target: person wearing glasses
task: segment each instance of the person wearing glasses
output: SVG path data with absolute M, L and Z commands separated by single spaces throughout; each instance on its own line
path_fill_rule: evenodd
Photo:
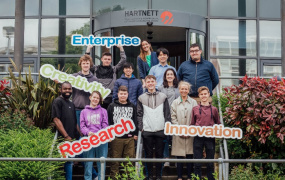
M 205 86 L 209 88 L 210 94 L 211 96 L 213 95 L 212 90 L 218 85 L 219 81 L 219 77 L 215 68 L 213 64 L 202 57 L 202 51 L 199 44 L 192 44 L 189 51 L 190 55 L 189 61 L 186 61 L 181 64 L 178 70 L 177 74 L 180 81 L 182 80 L 188 82 L 192 85 L 190 93 L 190 97 L 196 100 L 198 103 L 202 101 L 200 99 L 198 96 L 198 88 L 202 86 Z M 211 97 L 210 97 L 209 101 L 212 102 Z

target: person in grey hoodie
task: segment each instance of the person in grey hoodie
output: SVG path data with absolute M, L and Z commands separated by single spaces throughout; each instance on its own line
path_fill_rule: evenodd
M 143 143 L 146 153 L 146 158 L 153 158 L 153 149 L 155 146 L 155 158 L 163 158 L 164 143 L 163 140 L 165 139 L 164 130 L 165 122 L 169 121 L 171 120 L 169 103 L 166 95 L 160 92 L 156 91 L 156 79 L 154 75 L 149 75 L 145 77 L 146 87 L 148 91 L 140 96 L 137 103 L 137 117 L 139 130 L 142 131 Z M 153 162 L 147 163 L 148 179 L 151 180 L 153 179 Z M 156 180 L 161 180 L 161 173 L 162 163 L 156 163 Z
M 93 91 L 90 97 L 90 105 L 87 105 L 80 115 L 80 129 L 83 135 L 86 136 L 91 136 L 98 132 L 98 131 L 107 127 L 108 125 L 108 117 L 107 110 L 101 107 L 100 104 L 101 104 L 103 100 L 101 94 L 97 91 Z M 94 148 L 92 148 L 88 151 L 83 153 L 83 157 L 86 158 L 95 158 L 105 157 L 106 159 L 108 152 L 108 143 L 106 143 Z M 85 162 L 84 177 L 85 180 L 91 180 L 92 178 L 92 172 L 93 162 Z M 101 172 L 101 168 L 106 168 L 101 166 L 100 162 L 97 162 L 98 171 Z M 100 172 L 97 179 L 102 180 L 101 178 L 101 174 Z
M 119 45 L 116 46 L 120 49 L 120 56 L 121 58 L 117 65 L 111 65 L 112 61 L 112 54 L 108 52 L 104 52 L 102 55 L 101 59 L 102 63 L 101 65 L 96 65 L 92 67 L 91 68 L 91 73 L 92 71 L 94 75 L 103 86 L 103 87 L 111 90 L 111 92 L 104 100 L 102 106 L 103 108 L 107 109 L 109 105 L 112 101 L 113 91 L 115 82 L 117 78 L 117 72 L 121 70 L 123 66 L 123 65 L 126 61 L 126 56 L 123 47 Z M 90 51 L 93 46 L 88 46 L 87 51 L 86 49 L 86 54 L 90 54 Z

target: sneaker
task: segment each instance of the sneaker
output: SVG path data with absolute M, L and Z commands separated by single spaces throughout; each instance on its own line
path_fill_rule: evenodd
M 94 177 L 93 180 L 98 180 L 98 175 L 95 179 Z
M 169 162 L 165 162 L 164 165 L 165 166 L 170 166 L 170 163 Z

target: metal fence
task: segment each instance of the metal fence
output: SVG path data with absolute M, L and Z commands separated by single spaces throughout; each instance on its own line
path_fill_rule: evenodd
M 214 159 L 158 159 L 136 158 L 132 158 L 128 159 L 120 158 L 106 158 L 102 157 L 100 158 L 0 158 L 0 161 L 45 161 L 49 162 L 54 161 L 63 161 L 68 162 L 72 161 L 72 162 L 76 161 L 85 162 L 87 161 L 100 162 L 102 167 L 104 167 L 106 162 L 129 162 L 127 161 L 134 162 L 140 162 L 138 161 L 145 162 L 170 162 L 189 163 L 218 163 L 219 165 L 219 180 L 227 180 L 228 178 L 229 177 L 224 177 L 222 172 L 224 163 L 285 163 L 285 159 L 233 159 L 229 159 L 227 160 L 222 158 Z M 105 179 L 105 169 L 101 167 L 101 175 L 102 179 Z

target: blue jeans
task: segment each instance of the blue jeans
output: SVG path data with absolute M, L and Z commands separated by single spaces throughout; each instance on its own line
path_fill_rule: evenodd
M 80 114 L 82 110 L 76 110 L 76 113 L 77 123 L 80 129 Z M 98 174 L 94 168 L 93 166 L 92 169 L 92 179 L 96 178 L 98 175 Z M 78 158 L 83 158 L 83 153 L 80 153 L 82 154 L 75 156 Z M 85 166 L 85 163 L 82 162 L 82 165 Z M 82 137 L 78 138 L 81 139 L 81 138 Z
M 108 152 L 108 143 L 104 144 L 103 144 L 98 147 L 90 149 L 89 151 L 83 153 L 83 157 L 86 158 L 96 158 L 105 157 L 106 159 Z M 92 172 L 93 162 L 85 162 L 84 177 L 85 180 L 92 180 Z M 100 162 L 97 162 L 98 172 L 98 180 L 102 180 L 101 177 L 101 168 L 103 168 L 105 174 L 106 162 L 104 167 L 101 167 L 101 166 Z
M 73 162 L 65 162 L 64 166 L 65 176 L 66 180 L 72 180 L 72 176 L 73 166 Z

